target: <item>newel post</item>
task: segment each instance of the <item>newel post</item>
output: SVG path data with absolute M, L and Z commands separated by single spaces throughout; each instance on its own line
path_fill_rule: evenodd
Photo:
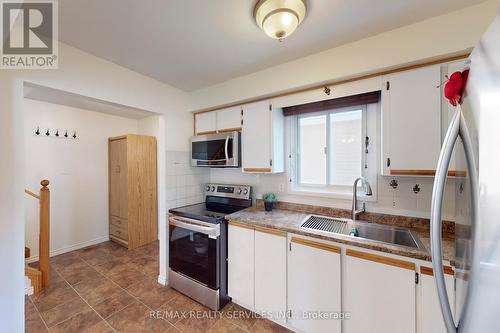
M 50 181 L 46 180 L 42 180 L 41 183 L 42 187 L 40 190 L 40 221 L 39 244 L 39 268 L 42 274 L 42 287 L 45 288 L 49 286 L 49 277 L 50 271 L 49 260 L 50 248 L 49 250 L 50 240 L 50 191 L 48 187 Z

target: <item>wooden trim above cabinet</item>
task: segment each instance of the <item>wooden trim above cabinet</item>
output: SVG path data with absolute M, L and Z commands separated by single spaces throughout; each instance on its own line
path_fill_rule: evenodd
M 351 249 L 347 249 L 345 255 L 355 257 L 361 259 L 380 263 L 397 267 L 415 271 L 416 267 L 415 263 L 405 261 L 397 259 L 381 256 L 369 253 L 357 251 Z
M 261 97 L 243 99 L 232 103 L 221 104 L 211 107 L 196 110 L 192 110 L 194 114 L 204 113 L 218 110 L 226 108 L 240 106 L 244 104 L 252 103 L 282 97 L 314 90 L 318 89 L 322 89 L 326 86 L 330 88 L 339 85 L 371 78 L 387 75 L 395 73 L 449 62 L 467 58 L 471 54 L 471 49 L 467 49 L 453 54 L 442 55 L 442 56 L 424 59 L 422 61 L 389 69 L 376 71 L 372 73 L 357 76 L 345 79 L 335 80 L 318 84 L 314 84 L 307 87 L 299 88 L 273 94 L 269 94 Z
M 255 227 L 251 225 L 238 222 L 232 221 L 231 220 L 227 223 L 230 225 L 232 225 L 234 226 L 248 229 L 253 230 L 255 230 Z
M 217 134 L 217 131 L 203 131 L 205 132 L 199 132 L 195 134 L 197 135 L 204 135 Z
M 294 243 L 319 249 L 323 250 L 340 254 L 342 252 L 341 251 L 340 247 L 335 246 L 331 245 L 306 239 L 294 237 L 292 237 L 290 242 Z
M 235 132 L 239 132 L 243 129 L 241 127 L 238 127 L 234 128 L 229 128 L 225 129 L 217 130 L 217 133 L 222 133 Z
M 424 266 L 421 266 L 420 269 L 421 274 L 423 274 L 433 276 L 433 268 L 428 267 Z M 452 267 L 448 266 L 444 266 L 443 269 L 444 270 L 444 274 L 450 275 L 454 275 L 454 272 Z
M 270 172 L 273 170 L 270 168 L 243 168 L 244 173 L 245 172 L 262 173 Z
M 436 170 L 422 170 L 402 169 L 391 169 L 390 171 L 390 175 L 394 175 L 394 176 L 398 175 L 403 176 L 435 176 Z M 462 171 L 458 171 L 450 170 L 452 171 L 448 171 L 448 176 L 451 177 L 464 177 L 466 176 L 466 172 Z
M 285 237 L 287 236 L 287 232 L 280 230 L 264 227 L 258 226 L 254 226 L 255 231 L 259 231 L 260 232 L 274 235 L 278 236 Z

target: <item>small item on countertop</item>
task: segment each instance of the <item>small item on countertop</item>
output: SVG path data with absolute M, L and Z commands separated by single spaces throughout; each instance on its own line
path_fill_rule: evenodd
M 353 227 L 355 228 L 352 228 L 350 232 L 350 236 L 358 237 L 356 236 L 358 236 L 358 232 L 357 228 Z
M 268 211 L 272 211 L 274 202 L 277 202 L 278 198 L 276 194 L 274 193 L 268 192 L 270 193 L 265 193 L 262 197 L 262 198 L 264 202 L 265 210 Z

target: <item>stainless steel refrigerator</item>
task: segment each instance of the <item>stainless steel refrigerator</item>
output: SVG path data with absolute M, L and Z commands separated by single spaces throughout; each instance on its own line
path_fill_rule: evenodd
M 435 177 L 431 209 L 431 246 L 437 291 L 447 332 L 500 332 L 500 13 L 489 28 L 471 54 L 467 63 L 470 70 L 463 101 L 454 111 L 444 139 Z M 449 169 L 462 170 L 454 180 L 457 188 L 455 204 L 456 210 L 456 259 L 455 265 L 456 289 L 455 308 L 451 307 L 447 296 L 443 272 L 441 234 L 441 208 Z

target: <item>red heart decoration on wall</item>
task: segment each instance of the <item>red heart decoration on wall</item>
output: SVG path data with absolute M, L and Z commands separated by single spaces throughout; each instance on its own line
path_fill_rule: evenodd
M 456 106 L 462 102 L 463 94 L 467 79 L 469 71 L 468 69 L 462 72 L 458 71 L 453 73 L 450 77 L 444 88 L 444 92 L 445 96 L 453 106 Z

